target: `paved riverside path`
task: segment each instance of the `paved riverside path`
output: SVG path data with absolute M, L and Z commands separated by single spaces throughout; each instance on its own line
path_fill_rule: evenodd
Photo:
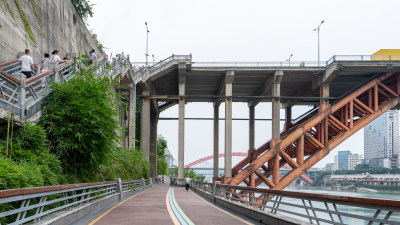
M 214 224 L 227 224 L 231 225 L 240 224 L 258 224 L 257 222 L 244 219 L 225 210 L 213 205 L 207 201 L 191 191 L 186 191 L 184 187 L 176 187 L 171 190 L 167 184 L 156 184 L 151 188 L 130 198 L 100 215 L 88 224 L 91 225 L 129 225 L 133 224 L 146 225 L 155 225 L 160 224 L 164 225 L 195 224 L 205 224 L 209 225 Z

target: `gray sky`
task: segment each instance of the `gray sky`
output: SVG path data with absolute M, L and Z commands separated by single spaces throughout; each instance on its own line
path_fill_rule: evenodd
M 121 0 L 91 0 L 94 5 L 94 17 L 89 20 L 90 28 L 98 35 L 98 39 L 108 48 L 107 53 L 116 54 L 122 52 L 131 56 L 132 61 L 145 61 L 146 29 L 143 22 L 147 21 L 149 25 L 149 55 L 154 54 L 156 62 L 173 54 L 193 54 L 193 61 L 284 61 L 293 53 L 292 61 L 317 61 L 317 33 L 312 31 L 322 20 L 326 20 L 321 29 L 321 60 L 326 60 L 335 55 L 369 55 L 382 48 L 399 48 L 400 32 L 398 28 L 400 21 L 398 14 L 400 1 L 345 0 L 329 1 L 314 0 L 306 1 L 277 1 L 255 0 L 244 1 L 232 0 L 149 0 L 143 1 Z M 213 134 L 212 121 L 186 121 L 185 142 L 185 164 L 206 156 L 212 155 L 212 138 Z M 315 166 L 321 167 L 330 162 L 337 151 L 350 149 L 354 153 L 363 154 L 363 131 L 360 131 L 338 147 Z M 248 148 L 248 121 L 233 121 L 233 152 L 245 152 Z M 171 152 L 177 159 L 177 121 L 159 121 L 158 133 L 166 138 Z M 186 107 L 186 117 L 213 117 L 212 103 L 188 103 Z M 260 146 L 271 137 L 271 124 L 266 122 L 256 122 L 256 146 Z M 270 104 L 263 103 L 256 106 L 256 118 L 271 118 Z M 248 118 L 247 104 L 233 103 L 233 117 Z M 178 117 L 178 111 L 176 106 L 161 113 L 161 117 Z M 224 148 L 224 122 L 220 122 L 220 153 Z M 293 119 L 309 108 L 305 107 L 296 107 L 293 111 Z M 224 116 L 223 104 L 220 110 L 220 117 Z

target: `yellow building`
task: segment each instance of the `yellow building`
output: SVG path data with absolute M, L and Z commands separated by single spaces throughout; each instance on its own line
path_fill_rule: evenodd
M 382 49 L 376 52 L 371 56 L 371 60 L 400 60 L 400 49 Z

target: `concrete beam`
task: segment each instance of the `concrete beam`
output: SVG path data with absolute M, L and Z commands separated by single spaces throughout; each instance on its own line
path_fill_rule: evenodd
M 133 86 L 129 88 L 129 111 L 128 109 L 129 117 L 129 121 L 128 136 L 129 134 L 128 141 L 129 147 L 130 149 L 134 149 L 135 147 L 135 141 L 136 119 L 136 85 L 131 85 Z
M 185 120 L 184 122 L 185 114 L 185 99 L 180 97 L 179 102 L 179 117 L 178 138 L 178 179 L 183 179 L 184 177 L 184 146 Z M 186 63 L 179 63 L 178 68 L 178 76 L 179 96 L 183 96 L 185 95 L 186 73 Z
M 225 101 L 225 159 L 225 178 L 231 178 L 232 176 L 232 99 L 230 98 L 226 98 Z M 225 96 L 232 96 L 232 86 L 234 78 L 234 71 L 227 71 L 227 73 L 225 77 Z
M 234 71 L 227 71 L 227 72 L 220 83 L 218 90 L 216 94 L 216 95 L 221 96 L 224 94 L 226 85 L 228 83 L 233 83 L 234 77 Z M 220 105 L 222 100 L 223 99 L 216 99 L 214 103 L 214 105 Z

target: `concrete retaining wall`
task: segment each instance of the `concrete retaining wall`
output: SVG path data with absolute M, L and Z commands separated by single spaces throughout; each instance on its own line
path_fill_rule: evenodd
M 67 53 L 75 53 L 88 51 L 93 48 L 99 57 L 100 54 L 87 28 L 75 9 L 71 0 L 35 0 L 40 9 L 40 16 L 43 22 L 43 28 L 41 28 L 30 1 L 22 0 L 18 0 L 28 20 L 37 44 L 37 46 L 28 38 L 28 48 L 31 50 L 34 63 L 39 63 L 43 57 L 45 52 L 50 53 L 55 49 L 59 49 L 61 58 Z M 26 32 L 17 7 L 13 0 L 7 0 L 8 3 L 15 17 L 16 23 L 8 10 L 0 0 L 0 62 L 5 62 L 16 58 L 18 52 L 23 52 L 26 46 Z

